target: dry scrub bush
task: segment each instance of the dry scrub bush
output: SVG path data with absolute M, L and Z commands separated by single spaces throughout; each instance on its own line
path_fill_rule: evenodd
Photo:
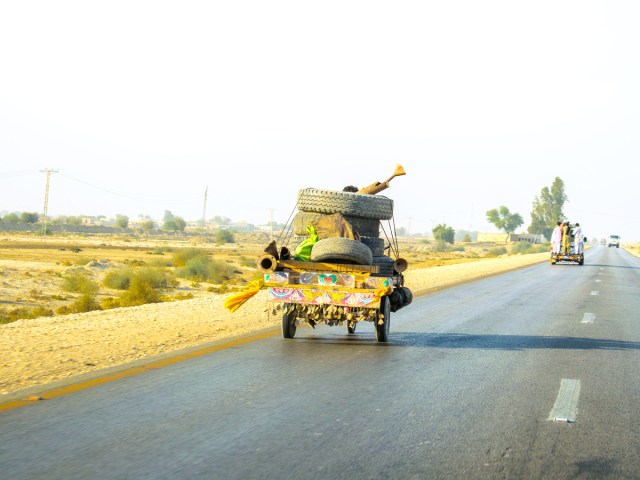
M 149 284 L 152 288 L 161 289 L 173 288 L 178 284 L 172 273 L 163 269 L 150 267 L 140 268 L 134 268 L 126 266 L 109 272 L 105 277 L 103 282 L 105 286 L 113 289 L 122 290 L 130 289 L 134 282 Z
M 234 267 L 225 262 L 211 259 L 207 251 L 199 249 L 187 249 L 174 254 L 174 265 L 178 268 L 176 272 L 177 276 L 183 278 L 194 281 L 206 281 L 216 283 L 221 283 L 232 278 L 234 273 Z
M 62 306 L 56 309 L 56 314 L 62 315 L 74 313 L 83 313 L 96 310 L 100 310 L 101 307 L 97 301 L 95 294 L 85 293 L 69 305 Z
M 488 254 L 489 256 L 493 256 L 495 257 L 507 254 L 507 250 L 506 247 L 502 246 L 496 246 L 498 247 L 493 247 L 488 250 Z
M 89 278 L 89 274 L 85 272 L 77 271 L 65 274 L 62 284 L 62 289 L 67 292 L 90 294 L 96 294 L 99 288 L 98 283 Z
M 165 300 L 159 290 L 172 288 L 177 286 L 177 282 L 172 273 L 161 269 L 148 267 L 140 268 L 123 267 L 117 270 L 110 272 L 105 276 L 104 283 L 107 287 L 123 291 L 117 299 L 111 298 L 107 299 L 102 302 L 102 308 L 111 308 L 142 305 L 149 303 L 158 303 Z
M 53 311 L 40 306 L 32 308 L 21 307 L 10 309 L 0 309 L 0 324 L 5 324 L 24 319 L 30 319 L 47 316 L 53 316 Z

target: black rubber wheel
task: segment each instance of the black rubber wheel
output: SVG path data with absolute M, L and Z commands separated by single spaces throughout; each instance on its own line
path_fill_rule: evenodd
M 347 330 L 349 334 L 354 334 L 356 330 L 356 328 L 357 322 L 353 322 L 349 321 L 347 323 Z
M 350 224 L 353 230 L 361 236 L 377 237 L 379 235 L 380 223 L 378 219 L 365 218 L 353 216 L 344 216 L 345 220 Z M 312 225 L 321 218 L 329 215 L 326 214 L 305 212 L 301 211 L 296 213 L 292 222 L 293 234 L 307 236 L 306 226 L 310 224 Z
M 347 238 L 337 237 L 320 240 L 314 244 L 311 252 L 310 259 L 313 262 L 347 261 L 359 265 L 371 265 L 373 257 L 370 248 L 359 241 Z
M 387 342 L 389 338 L 390 316 L 390 302 L 388 296 L 384 295 L 381 299 L 380 307 L 377 313 L 379 313 L 378 317 L 375 321 L 375 327 L 376 337 L 377 341 L 382 343 Z M 379 323 L 382 321 L 382 324 Z
M 294 338 L 296 331 L 296 316 L 292 313 L 284 313 L 282 320 L 282 329 L 283 337 L 289 339 Z
M 383 196 L 375 195 L 361 194 L 348 192 L 308 188 L 299 190 L 297 208 L 302 211 L 327 214 L 340 213 L 346 216 L 351 216 L 381 220 L 390 220 L 393 216 L 393 200 Z
M 372 258 L 372 265 L 375 265 L 379 267 L 379 273 L 375 274 L 372 274 L 372 276 L 379 276 L 388 277 L 393 276 L 394 268 L 394 261 L 392 257 L 386 256 L 377 256 Z
M 384 256 L 384 239 L 379 237 L 361 236 L 360 241 L 366 245 L 371 249 L 373 257 Z
M 402 291 L 404 298 L 404 306 L 411 304 L 413 300 L 413 294 L 411 290 L 407 287 L 402 287 Z

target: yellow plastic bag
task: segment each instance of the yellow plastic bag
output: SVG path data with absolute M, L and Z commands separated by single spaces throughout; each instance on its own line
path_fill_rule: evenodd
M 307 225 L 306 229 L 309 236 L 296 247 L 294 251 L 294 258 L 299 261 L 310 261 L 310 257 L 312 248 L 314 244 L 318 241 L 318 236 L 315 229 L 313 225 Z
M 248 300 L 260 291 L 260 290 L 264 285 L 264 279 L 259 279 L 251 282 L 247 285 L 247 289 L 245 291 L 233 294 L 225 298 L 224 303 L 224 307 L 231 311 L 233 313 L 242 305 Z

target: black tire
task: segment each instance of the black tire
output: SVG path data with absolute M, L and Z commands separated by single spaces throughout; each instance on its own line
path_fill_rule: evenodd
M 380 221 L 376 219 L 366 218 L 351 216 L 344 216 L 345 220 L 350 224 L 353 230 L 361 236 L 377 237 L 379 235 Z M 297 212 L 292 221 L 293 235 L 307 236 L 306 226 L 314 223 L 321 218 L 327 216 L 327 214 L 304 212 Z
M 314 244 L 311 252 L 310 261 L 315 262 L 346 261 L 354 264 L 363 265 L 371 265 L 373 257 L 370 248 L 359 241 L 347 238 L 337 237 L 320 240 Z
M 296 316 L 292 313 L 284 313 L 282 320 L 282 329 L 283 337 L 289 339 L 294 338 L 296 331 Z
M 372 265 L 379 266 L 379 273 L 375 274 L 372 274 L 372 276 L 379 276 L 388 277 L 393 276 L 394 270 L 394 261 L 391 257 L 387 256 L 377 256 L 372 258 Z
M 354 334 L 356 330 L 356 328 L 357 322 L 353 322 L 349 321 L 347 323 L 347 330 L 349 334 Z
M 379 237 L 361 236 L 360 241 L 366 245 L 371 249 L 373 257 L 384 256 L 384 245 L 385 247 L 384 239 Z
M 346 216 L 351 216 L 381 220 L 390 220 L 393 216 L 393 200 L 383 196 L 362 194 L 338 191 L 309 188 L 299 190 L 297 208 L 302 211 L 327 214 L 340 213 Z
M 402 287 L 402 291 L 404 298 L 404 306 L 411 304 L 413 300 L 413 294 L 409 288 L 407 287 Z
M 390 302 L 388 296 L 384 295 L 381 299 L 380 309 L 379 307 L 378 313 L 382 315 L 382 318 L 378 317 L 375 321 L 375 327 L 376 337 L 377 341 L 382 343 L 387 342 L 389 338 L 390 320 Z M 380 320 L 382 320 L 382 325 L 380 324 Z

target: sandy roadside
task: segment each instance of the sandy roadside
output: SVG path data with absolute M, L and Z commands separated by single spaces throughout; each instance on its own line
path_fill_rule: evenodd
M 18 321 L 0 326 L 0 394 L 9 394 L 29 387 L 43 385 L 70 377 L 168 353 L 269 328 L 279 328 L 281 318 L 270 313 L 271 305 L 265 301 L 265 292 L 261 291 L 233 314 L 223 307 L 224 296 L 214 294 L 206 298 L 61 316 Z M 419 270 L 409 270 L 405 276 L 405 283 L 416 295 L 453 284 L 542 262 L 548 260 L 549 253 L 540 253 L 485 260 Z

